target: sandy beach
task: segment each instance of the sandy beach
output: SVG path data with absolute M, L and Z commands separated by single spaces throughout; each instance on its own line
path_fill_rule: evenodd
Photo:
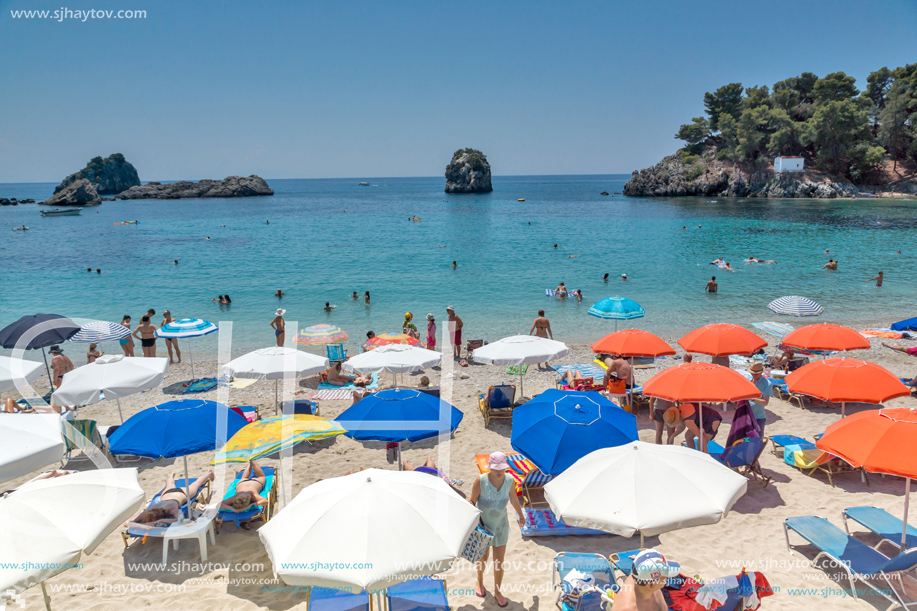
M 868 485 L 856 474 L 837 475 L 833 489 L 823 474 L 808 477 L 772 454 L 770 445 L 760 459 L 764 472 L 774 480 L 766 488 L 752 483 L 726 519 L 715 525 L 678 530 L 645 541 L 682 565 L 684 574 L 709 579 L 737 573 L 743 568 L 763 571 L 778 593 L 763 602 L 766 609 L 867 609 L 883 603 L 875 594 L 857 602 L 844 592 L 850 586 L 842 576 L 810 566 L 814 553 L 804 546 L 801 554 L 787 554 L 782 528 L 783 517 L 818 514 L 841 526 L 841 510 L 850 506 L 873 505 L 901 516 L 905 483 L 899 478 L 870 475 Z M 188 608 L 190 596 L 195 608 L 205 610 L 306 609 L 305 594 L 283 590 L 284 583 L 274 580 L 270 562 L 257 534 L 259 522 L 249 531 L 225 525 L 209 550 L 209 564 L 202 565 L 196 542 L 186 541 L 168 557 L 170 564 L 162 570 L 160 540 L 134 541 L 127 550 L 117 532 L 110 534 L 93 555 L 83 557 L 84 568 L 71 570 L 47 581 L 54 608 L 81 611 L 122 609 L 128 600 L 133 608 Z M 468 367 L 454 366 L 453 404 L 466 414 L 451 443 L 438 445 L 433 440 L 405 445 L 404 458 L 419 465 L 429 455 L 468 493 L 478 472 L 472 455 L 499 450 L 510 451 L 511 422 L 499 419 L 485 429 L 477 399 L 491 384 L 513 381 L 503 367 L 472 364 Z M 606 555 L 639 547 L 639 539 L 605 536 L 523 538 L 514 525 L 508 546 L 504 592 L 512 609 L 550 608 L 556 597 L 551 585 L 552 558 L 559 551 L 595 552 Z M 390 469 L 383 442 L 361 443 L 342 436 L 294 448 L 292 460 L 292 496 L 315 481 L 362 467 Z M 839 409 L 801 409 L 773 397 L 768 408 L 767 434 L 792 434 L 809 438 L 839 419 Z M 474 572 L 468 563 L 460 559 L 446 575 L 452 609 L 497 608 L 492 594 L 483 600 L 473 596 Z M 184 363 L 170 367 L 164 386 L 121 401 L 125 418 L 152 405 L 179 398 L 183 381 L 190 379 L 190 367 Z M 273 414 L 274 383 L 262 380 L 243 390 L 218 389 L 192 397 L 256 406 L 262 416 Z M 144 460 L 138 463 L 141 484 L 149 496 L 161 488 L 169 471 L 182 472 L 181 460 Z M 874 338 L 871 349 L 851 356 L 880 363 L 899 376 L 912 375 L 915 364 L 905 355 L 886 350 Z M 527 398 L 554 386 L 555 372 L 531 366 L 524 382 Z M 108 401 L 80 409 L 79 417 L 94 419 L 101 425 L 118 424 L 116 403 Z M 334 418 L 349 406 L 351 401 L 320 401 L 321 416 Z M 661 369 L 682 362 L 671 357 L 657 360 L 654 368 L 637 370 L 638 383 L 646 380 Z M 588 363 L 592 355 L 587 346 L 573 346 L 563 363 Z M 654 430 L 645 409 L 637 415 L 641 440 L 653 442 Z M 192 476 L 207 470 L 210 452 L 188 457 Z M 33 587 L 22 594 L 28 609 L 42 605 L 40 588 Z M 318 379 L 297 380 L 298 398 L 310 397 Z M 217 468 L 216 493 L 221 494 L 234 469 Z M 196 375 L 216 373 L 217 364 L 214 360 L 195 363 Z M 437 385 L 444 373 L 439 367 L 424 372 Z M 913 398 L 891 400 L 888 406 L 914 407 Z M 405 374 L 405 386 L 416 385 L 421 373 Z M 74 469 L 96 468 L 86 461 L 67 465 Z M 34 476 L 35 472 L 7 484 L 10 489 Z M 848 415 L 869 406 L 847 404 Z M 390 374 L 382 374 L 382 385 L 390 383 Z M 267 459 L 262 464 L 277 466 L 278 461 Z M 728 426 L 732 412 L 722 422 Z M 492 585 L 490 573 L 484 583 Z

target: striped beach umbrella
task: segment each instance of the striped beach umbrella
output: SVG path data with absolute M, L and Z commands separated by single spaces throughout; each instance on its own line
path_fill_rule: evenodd
M 298 335 L 294 338 L 294 342 L 298 344 L 309 345 L 318 345 L 340 343 L 348 340 L 348 333 L 338 326 L 329 324 L 317 324 L 301 330 Z
M 596 303 L 588 310 L 588 314 L 594 316 L 605 319 L 622 320 L 641 318 L 645 316 L 645 310 L 636 302 L 628 298 L 616 296 L 600 300 Z M 617 330 L 617 321 L 615 324 L 615 330 Z
M 824 308 L 812 300 L 805 297 L 797 296 L 784 296 L 773 301 L 766 307 L 778 314 L 792 316 L 817 316 L 824 312 Z
M 168 339 L 191 338 L 206 335 L 214 332 L 218 330 L 217 324 L 201 319 L 182 318 L 174 321 L 157 329 L 155 335 L 162 338 Z M 189 344 L 189 358 L 191 366 L 192 382 L 195 382 L 193 363 L 193 353 Z
M 79 343 L 100 343 L 122 339 L 128 336 L 131 332 L 130 328 L 117 323 L 105 321 L 95 321 L 83 325 L 77 333 L 69 339 L 70 342 Z

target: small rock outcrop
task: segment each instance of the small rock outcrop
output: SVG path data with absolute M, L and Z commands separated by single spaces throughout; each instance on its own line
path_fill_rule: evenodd
M 445 188 L 445 193 L 483 193 L 493 191 L 491 176 L 491 168 L 484 154 L 480 151 L 469 148 L 457 150 L 446 169 L 445 176 L 447 180 Z
M 104 159 L 99 156 L 92 158 L 85 168 L 65 178 L 55 189 L 55 195 L 78 180 L 85 179 L 92 183 L 98 195 L 114 195 L 133 187 L 141 184 L 136 170 L 132 164 L 126 161 L 125 157 L 119 153 L 115 153 Z
M 624 187 L 624 196 L 704 196 L 775 198 L 830 198 L 855 196 L 859 189 L 848 181 L 813 173 L 778 174 L 768 170 L 751 170 L 737 166 L 733 163 L 720 161 L 706 154 L 702 157 L 689 157 L 687 163 L 682 155 L 676 154 L 665 158 L 654 166 L 634 172 Z
M 119 194 L 118 198 L 123 200 L 142 199 L 218 198 L 258 196 L 273 195 L 274 191 L 270 188 L 264 179 L 255 175 L 245 177 L 231 176 L 221 180 L 202 180 L 198 182 L 183 181 L 165 184 L 152 181 L 144 185 L 133 187 Z
M 101 203 L 101 199 L 93 183 L 86 178 L 82 178 L 71 182 L 66 187 L 56 189 L 52 197 L 45 201 L 44 204 L 49 205 L 84 205 L 97 204 Z

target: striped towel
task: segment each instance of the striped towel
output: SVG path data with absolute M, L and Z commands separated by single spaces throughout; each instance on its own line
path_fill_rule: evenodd
M 584 377 L 592 377 L 596 380 L 603 380 L 606 371 L 593 362 L 593 363 L 570 364 L 553 366 L 553 368 L 559 375 L 561 377 L 569 370 L 579 370 Z
M 348 400 L 353 398 L 352 390 L 344 388 L 339 388 L 337 389 L 325 389 L 319 390 L 314 394 L 310 395 L 312 399 L 327 400 Z
M 759 323 L 751 323 L 754 327 L 779 338 L 782 338 L 793 331 L 793 327 L 786 323 L 770 322 L 761 322 Z

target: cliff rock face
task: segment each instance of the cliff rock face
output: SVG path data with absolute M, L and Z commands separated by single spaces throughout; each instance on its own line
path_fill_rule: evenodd
M 483 153 L 473 149 L 468 148 L 457 150 L 447 168 L 445 175 L 447 180 L 444 192 L 451 193 L 481 193 L 493 191 L 491 179 L 491 167 Z
M 183 181 L 167 184 L 152 182 L 139 186 L 135 186 L 119 194 L 118 198 L 123 200 L 134 199 L 169 199 L 192 198 L 222 198 L 273 195 L 274 193 L 263 178 L 255 175 L 246 177 L 230 176 L 221 181 L 217 180 L 202 180 L 198 182 Z
M 81 178 L 71 182 L 66 186 L 62 188 L 58 187 L 52 197 L 44 202 L 47 205 L 76 205 L 97 204 L 101 203 L 101 199 L 94 185 L 87 178 Z
M 833 180 L 828 177 L 807 173 L 777 174 L 767 170 L 750 171 L 736 166 L 732 163 L 719 161 L 708 155 L 685 163 L 680 155 L 676 154 L 665 158 L 654 166 L 640 171 L 634 171 L 631 178 L 624 186 L 624 194 L 630 196 L 705 196 L 791 198 L 830 198 L 855 196 L 859 190 L 851 183 L 842 179 Z
M 55 188 L 55 194 L 77 181 L 85 178 L 94 185 L 96 191 L 99 195 L 116 194 L 135 186 L 141 184 L 136 170 L 133 165 L 126 161 L 122 154 L 116 153 L 106 158 L 96 157 L 91 160 L 85 168 L 65 178 L 59 186 Z

